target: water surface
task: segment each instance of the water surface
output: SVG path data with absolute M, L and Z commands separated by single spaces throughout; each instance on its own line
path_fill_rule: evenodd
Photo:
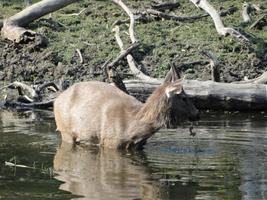
M 92 199 L 96 200 L 139 199 L 164 200 L 179 199 L 183 200 L 200 199 L 227 199 L 231 200 L 244 199 L 267 199 L 267 162 L 266 158 L 267 144 L 266 132 L 267 128 L 267 119 L 264 113 L 252 114 L 239 114 L 207 113 L 203 115 L 198 127 L 193 130 L 197 133 L 196 137 L 191 137 L 187 126 L 174 130 L 162 130 L 151 138 L 142 152 L 120 152 L 109 150 L 100 150 L 95 147 L 86 148 L 82 147 L 75 147 L 65 144 L 60 145 L 60 137 L 55 131 L 54 117 L 52 111 L 27 111 L 22 112 L 0 111 L 0 199 Z M 23 166 L 13 167 L 5 162 Z

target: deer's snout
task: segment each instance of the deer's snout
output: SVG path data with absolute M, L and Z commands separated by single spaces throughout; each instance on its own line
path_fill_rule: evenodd
M 198 109 L 197 108 L 194 112 L 189 115 L 189 121 L 198 121 L 200 118 L 200 113 Z

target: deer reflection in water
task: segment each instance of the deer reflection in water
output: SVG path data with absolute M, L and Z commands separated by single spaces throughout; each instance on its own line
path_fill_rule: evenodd
M 180 183 L 171 188 L 167 185 L 163 185 L 160 181 L 156 180 L 160 177 L 153 177 L 152 169 L 147 164 L 145 152 L 137 152 L 133 155 L 129 156 L 122 152 L 89 147 L 76 146 L 66 143 L 62 143 L 54 158 L 54 167 L 58 174 L 55 178 L 64 182 L 60 187 L 61 190 L 68 191 L 75 195 L 84 196 L 80 199 L 85 199 L 104 200 L 108 199 L 112 200 L 127 199 L 144 199 L 149 200 L 166 199 L 170 199 L 170 192 L 174 196 L 180 199 L 194 199 L 196 192 L 196 186 L 188 185 L 185 186 Z

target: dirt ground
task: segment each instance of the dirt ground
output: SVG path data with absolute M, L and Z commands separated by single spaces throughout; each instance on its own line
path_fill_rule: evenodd
M 46 48 L 40 48 L 34 44 L 17 44 L 0 39 L 0 80 L 6 82 L 21 81 L 37 83 L 65 78 L 72 82 L 89 80 L 94 79 L 103 80 L 103 72 L 101 67 L 106 60 L 115 59 L 119 52 L 118 46 L 111 31 L 113 22 L 118 19 L 122 20 L 128 18 L 117 6 L 112 4 L 107 6 L 105 2 L 99 1 L 82 1 L 82 4 L 75 4 L 57 12 L 50 18 L 39 19 L 27 27 L 44 35 L 49 40 Z M 210 69 L 207 58 L 200 53 L 201 48 L 210 51 L 220 59 L 220 76 L 222 82 L 229 82 L 241 80 L 245 77 L 254 78 L 266 71 L 267 65 L 267 25 L 257 29 L 249 29 L 249 24 L 241 24 L 240 10 L 222 19 L 230 26 L 234 27 L 243 32 L 251 38 L 251 44 L 244 44 L 230 37 L 219 37 L 209 17 L 190 23 L 180 23 L 170 20 L 155 19 L 148 22 L 138 22 L 136 28 L 136 34 L 141 45 L 133 54 L 140 68 L 145 70 L 148 75 L 155 77 L 164 77 L 172 61 L 179 66 L 188 79 L 211 80 Z M 186 1 L 181 1 L 181 7 L 176 11 L 167 11 L 172 14 L 193 15 L 204 12 L 197 9 Z M 17 12 L 24 7 L 7 3 L 2 5 L 6 13 L 3 18 Z M 117 67 L 118 71 L 125 78 L 134 78 L 128 70 L 127 62 L 123 60 Z M 134 9 L 145 9 L 151 7 L 151 1 L 133 1 L 129 3 Z M 241 7 L 240 1 L 213 2 L 217 8 L 225 9 L 232 5 Z M 80 17 L 70 17 L 66 14 L 78 12 L 83 8 L 87 9 Z M 76 49 L 81 49 L 84 61 L 81 65 Z M 252 16 L 254 21 L 261 15 L 253 12 Z M 183 65 L 195 61 L 200 61 L 200 64 L 192 65 Z M 130 41 L 124 33 L 125 44 Z M 122 25 L 122 29 L 127 30 L 127 26 Z M 257 3 L 264 5 L 264 0 Z M 11 9 L 9 14 L 6 10 Z

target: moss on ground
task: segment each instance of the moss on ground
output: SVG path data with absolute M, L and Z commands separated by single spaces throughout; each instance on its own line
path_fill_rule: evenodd
M 5 41 L 0 41 L 0 48 L 2 49 L 0 65 L 1 71 L 0 78 L 9 81 L 13 80 L 40 81 L 60 78 L 64 76 L 74 81 L 94 79 L 102 79 L 100 67 L 106 60 L 116 58 L 119 52 L 112 30 L 113 24 L 116 20 L 123 20 L 129 17 L 116 5 L 106 1 L 88 1 L 84 0 L 53 13 L 51 19 L 47 16 L 30 24 L 28 27 L 46 36 L 49 41 L 48 47 L 44 49 L 34 50 L 28 45 L 15 46 Z M 210 16 L 190 23 L 186 22 L 178 22 L 170 20 L 155 20 L 148 22 L 136 22 L 136 36 L 142 46 L 133 54 L 139 65 L 145 67 L 148 74 L 155 77 L 163 77 L 169 67 L 170 62 L 174 62 L 178 65 L 184 63 L 201 60 L 208 60 L 199 51 L 204 49 L 212 52 L 221 60 L 224 65 L 221 69 L 222 80 L 227 82 L 241 79 L 245 76 L 252 78 L 257 76 L 266 70 L 267 56 L 266 46 L 267 38 L 266 26 L 261 30 L 249 29 L 249 25 L 244 24 L 240 14 L 241 2 L 237 0 L 223 1 L 215 0 L 211 2 L 217 9 L 225 9 L 235 5 L 239 10 L 223 18 L 226 25 L 237 29 L 253 37 L 253 44 L 246 45 L 230 37 L 219 37 Z M 197 78 L 203 80 L 211 79 L 209 66 L 195 65 L 184 71 L 188 78 Z M 2 0 L 0 8 L 1 17 L 6 17 L 18 12 L 24 7 L 21 1 L 10 1 Z M 187 0 L 180 0 L 181 7 L 169 12 L 173 14 L 188 16 L 203 14 L 202 10 L 198 9 Z M 133 10 L 144 11 L 152 6 L 152 1 L 147 0 L 124 1 Z M 121 24 L 122 35 L 126 47 L 129 43 L 129 37 L 125 33 L 127 26 Z M 128 67 L 126 62 L 122 61 L 118 69 L 123 72 L 127 72 Z M 76 49 L 80 49 L 84 57 L 84 64 L 80 64 Z M 77 13 L 86 8 L 85 12 L 78 16 L 67 16 L 71 13 Z M 265 0 L 252 1 L 264 6 Z M 259 15 L 255 12 L 251 14 L 254 21 Z

